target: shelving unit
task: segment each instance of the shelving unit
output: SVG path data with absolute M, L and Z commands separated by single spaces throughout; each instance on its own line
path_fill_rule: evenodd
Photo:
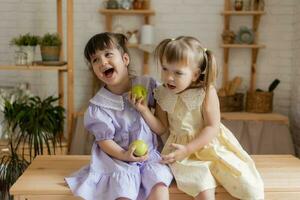
M 74 80 L 73 74 L 74 72 L 73 67 L 74 63 L 73 48 L 73 0 L 66 0 L 67 25 L 66 29 L 67 35 L 66 44 L 64 43 L 62 44 L 67 46 L 66 59 L 63 59 L 64 55 L 63 56 L 63 51 L 61 51 L 60 60 L 66 60 L 68 64 L 60 66 L 50 66 L 32 65 L 20 66 L 0 64 L 0 70 L 15 70 L 38 71 L 56 71 L 58 75 L 58 94 L 61 98 L 59 100 L 59 105 L 66 107 L 67 115 L 67 123 L 68 147 L 69 147 L 72 135 L 71 131 L 72 121 L 72 116 L 74 112 L 74 105 L 73 101 L 74 101 L 73 97 L 74 89 L 73 90 Z M 63 42 L 63 33 L 62 0 L 56 0 L 57 20 L 57 31 Z M 65 80 L 64 75 L 67 74 L 67 79 L 66 84 L 67 92 L 65 92 L 64 87 Z M 67 97 L 67 105 L 64 106 L 64 101 L 65 97 Z
M 289 121 L 288 117 L 277 113 L 261 113 L 239 112 L 222 112 L 221 117 L 222 121 L 237 137 L 242 146 L 250 153 L 257 154 L 294 154 L 293 146 L 291 136 L 289 130 Z M 265 14 L 263 10 L 258 10 L 258 5 L 254 6 L 252 10 L 246 11 L 245 10 L 239 11 L 233 10 L 232 0 L 224 0 L 224 11 L 221 13 L 224 18 L 224 31 L 229 32 L 230 30 L 231 17 L 252 17 L 252 26 L 254 41 L 252 44 L 240 44 L 236 43 L 224 44 L 224 43 L 220 45 L 223 50 L 224 55 L 223 60 L 223 87 L 228 86 L 229 66 L 230 54 L 229 56 L 230 49 L 251 49 L 251 63 L 250 76 L 249 91 L 253 93 L 256 89 L 256 78 L 257 58 L 260 49 L 266 47 L 265 45 L 259 43 L 259 34 L 258 30 L 260 22 L 261 16 Z M 283 147 L 280 150 L 277 146 Z
M 232 10 L 232 7 L 231 0 L 225 0 L 224 6 L 224 10 L 221 14 L 223 15 L 224 19 L 224 31 L 229 31 L 230 29 L 230 18 L 233 16 L 252 16 L 253 20 L 252 21 L 252 27 L 254 34 L 254 40 L 253 44 L 220 44 L 223 49 L 224 54 L 223 61 L 223 86 L 227 85 L 229 73 L 228 71 L 229 65 L 229 53 L 231 48 L 246 48 L 251 49 L 252 54 L 251 59 L 250 81 L 249 87 L 249 91 L 254 91 L 256 87 L 256 66 L 258 53 L 260 48 L 265 48 L 265 45 L 256 43 L 258 42 L 258 28 L 260 21 L 261 15 L 264 15 L 265 13 L 266 12 L 257 10 L 245 11 L 238 11 Z
M 118 15 L 139 15 L 144 17 L 144 24 L 150 24 L 150 16 L 155 15 L 155 13 L 153 10 L 149 9 L 136 10 L 132 9 L 128 10 L 118 9 L 100 9 L 99 12 L 104 15 L 106 19 L 105 24 L 106 22 L 106 30 L 108 31 L 112 31 L 113 17 L 113 16 Z M 143 71 L 142 69 L 143 74 L 149 74 L 149 67 L 148 65 L 149 53 L 145 51 L 143 53 Z M 129 43 L 128 48 L 139 48 L 139 45 L 137 44 L 130 44 Z

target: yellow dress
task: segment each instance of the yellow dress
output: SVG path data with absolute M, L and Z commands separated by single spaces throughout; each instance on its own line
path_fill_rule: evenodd
M 178 188 L 189 195 L 195 197 L 201 192 L 208 189 L 215 188 L 219 183 L 233 196 L 240 199 L 264 199 L 264 189 L 263 182 L 258 172 L 252 159 L 243 149 L 230 130 L 221 124 L 219 133 L 212 141 L 201 149 L 182 161 L 178 161 L 170 165 L 171 170 L 174 175 Z M 170 134 L 162 151 L 164 155 L 171 152 L 170 145 L 172 143 L 182 144 L 185 145 L 195 138 L 201 131 L 204 126 L 204 122 L 202 114 L 202 104 L 206 92 L 202 89 L 190 89 L 179 94 L 173 94 L 163 86 L 159 86 L 155 91 L 155 98 L 162 109 L 167 112 L 168 116 Z

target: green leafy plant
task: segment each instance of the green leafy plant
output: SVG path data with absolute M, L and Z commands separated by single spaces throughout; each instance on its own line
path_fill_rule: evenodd
M 11 200 L 14 198 L 13 197 L 9 195 L 9 190 L 11 186 L 15 183 L 19 176 L 21 176 L 24 171 L 25 171 L 29 164 L 29 162 L 18 155 L 14 148 L 12 147 L 12 143 L 10 144 L 11 146 L 10 151 L 2 152 L 1 154 L 1 158 L 0 163 L 1 161 L 0 172 L 0 198 L 3 199 L 7 199 Z
M 56 33 L 46 33 L 46 34 L 42 36 L 39 40 L 39 44 L 42 46 L 61 46 L 62 42 L 60 36 Z
M 9 189 L 26 168 L 33 158 L 44 153 L 43 150 L 45 146 L 49 155 L 51 152 L 51 147 L 53 147 L 53 152 L 55 155 L 55 149 L 58 143 L 61 147 L 61 141 L 64 123 L 64 108 L 55 104 L 59 98 L 57 98 L 50 96 L 43 100 L 37 96 L 26 99 L 12 102 L 8 100 L 5 101 L 4 112 L 4 123 L 5 132 L 8 136 L 8 142 L 9 146 L 4 156 L 2 155 L 0 166 L 0 190 L 2 199 L 8 196 Z M 25 159 L 25 148 L 27 148 L 27 152 L 29 152 L 29 163 Z
M 39 42 L 39 36 L 28 33 L 23 35 L 22 34 L 18 36 L 13 38 L 10 43 L 11 45 L 22 46 L 37 46 Z

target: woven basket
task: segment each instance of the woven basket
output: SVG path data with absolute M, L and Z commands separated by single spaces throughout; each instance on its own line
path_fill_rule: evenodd
M 273 106 L 273 93 L 271 92 L 247 92 L 246 105 L 246 110 L 247 112 L 262 113 L 267 113 L 272 112 Z
M 244 94 L 242 93 L 236 93 L 236 94 L 228 96 L 219 96 L 220 106 L 221 113 L 222 112 L 236 112 L 241 111 L 243 110 L 243 106 Z

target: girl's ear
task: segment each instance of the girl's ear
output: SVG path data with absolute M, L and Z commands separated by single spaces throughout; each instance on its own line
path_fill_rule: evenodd
M 128 66 L 130 61 L 129 55 L 126 53 L 124 53 L 123 56 L 123 60 L 126 66 Z
M 193 75 L 192 80 L 193 82 L 198 80 L 198 79 L 200 75 L 200 69 L 199 69 L 195 70 L 195 71 Z

